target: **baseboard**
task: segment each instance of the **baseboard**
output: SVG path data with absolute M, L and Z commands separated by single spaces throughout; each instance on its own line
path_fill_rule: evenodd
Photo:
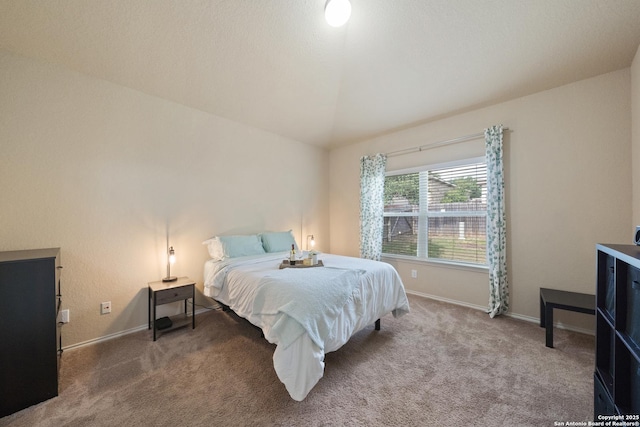
M 62 349 L 64 351 L 68 351 L 106 341 L 127 335 L 145 330 L 148 330 L 148 323 L 136 327 L 122 331 L 100 337 L 78 343 L 67 346 L 63 346 Z M 203 308 L 196 311 L 195 314 L 196 316 L 202 313 L 211 311 L 209 310 L 211 309 Z
M 475 309 L 487 312 L 487 307 L 468 303 L 461 301 L 445 298 L 438 296 L 415 291 L 410 290 L 406 290 L 406 293 L 409 294 L 431 299 L 452 304 Z M 555 322 L 553 327 L 594 336 L 596 332 L 593 330 L 581 328 L 559 322 Z M 539 325 L 540 319 L 536 317 L 528 316 L 515 313 L 506 313 L 505 316 L 537 324 Z
M 468 303 L 461 301 L 424 293 L 411 290 L 406 290 L 406 293 L 409 294 L 418 296 L 439 301 L 475 309 L 487 312 L 487 306 L 480 306 L 473 304 Z
M 139 332 L 148 328 L 148 323 L 137 327 L 74 344 L 62 348 L 63 352 L 102 342 L 134 333 Z M 406 290 L 406 293 L 417 296 L 431 299 L 447 303 L 479 310 L 486 312 L 487 306 L 481 306 L 438 296 L 410 290 Z M 595 331 L 582 328 L 578 328 L 573 326 L 560 323 L 554 323 L 554 326 L 559 329 L 563 329 L 585 334 L 590 335 L 595 335 Z M 515 313 L 507 313 L 506 316 L 533 323 L 539 324 L 540 319 Z M 195 312 L 196 315 L 210 311 L 208 308 L 202 308 Z

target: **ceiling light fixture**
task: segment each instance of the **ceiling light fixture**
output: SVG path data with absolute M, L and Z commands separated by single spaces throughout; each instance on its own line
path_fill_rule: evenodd
M 327 0 L 325 7 L 325 18 L 328 24 L 334 27 L 339 27 L 345 24 L 349 20 L 351 13 L 351 5 L 349 0 Z

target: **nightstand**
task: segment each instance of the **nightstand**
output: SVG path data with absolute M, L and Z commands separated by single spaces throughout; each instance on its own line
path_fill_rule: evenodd
M 179 277 L 176 281 L 170 282 L 157 281 L 148 283 L 149 294 L 148 307 L 149 330 L 153 327 L 153 340 L 156 341 L 156 335 L 157 331 L 156 322 L 156 310 L 157 306 L 174 302 L 184 300 L 184 314 L 170 317 L 172 324 L 170 327 L 160 330 L 163 332 L 185 326 L 191 323 L 193 330 L 195 327 L 195 313 L 194 304 L 191 313 L 191 321 L 189 323 L 187 303 L 190 298 L 195 305 L 195 282 L 187 277 Z

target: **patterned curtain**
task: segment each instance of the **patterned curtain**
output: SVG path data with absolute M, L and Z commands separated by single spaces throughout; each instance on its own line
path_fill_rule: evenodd
M 360 180 L 361 184 L 360 195 L 360 254 L 361 258 L 376 260 L 380 260 L 382 252 L 382 243 L 384 220 L 383 216 L 384 210 L 384 188 L 386 164 L 386 155 L 382 154 L 377 154 L 374 156 L 365 156 L 361 158 Z
M 506 264 L 506 223 L 504 189 L 503 156 L 503 132 L 502 125 L 485 128 L 485 140 L 487 171 L 487 257 L 489 268 L 489 285 L 490 289 L 489 312 L 491 318 L 504 313 L 508 311 L 509 297 Z

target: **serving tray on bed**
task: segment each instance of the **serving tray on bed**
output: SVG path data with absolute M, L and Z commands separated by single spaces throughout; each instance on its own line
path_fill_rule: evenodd
M 314 265 L 305 265 L 301 262 L 303 261 L 298 262 L 297 261 L 295 265 L 291 265 L 288 260 L 285 260 L 280 264 L 279 269 L 288 268 L 305 268 L 318 267 L 322 267 L 324 266 L 322 260 L 318 260 L 318 263 Z

